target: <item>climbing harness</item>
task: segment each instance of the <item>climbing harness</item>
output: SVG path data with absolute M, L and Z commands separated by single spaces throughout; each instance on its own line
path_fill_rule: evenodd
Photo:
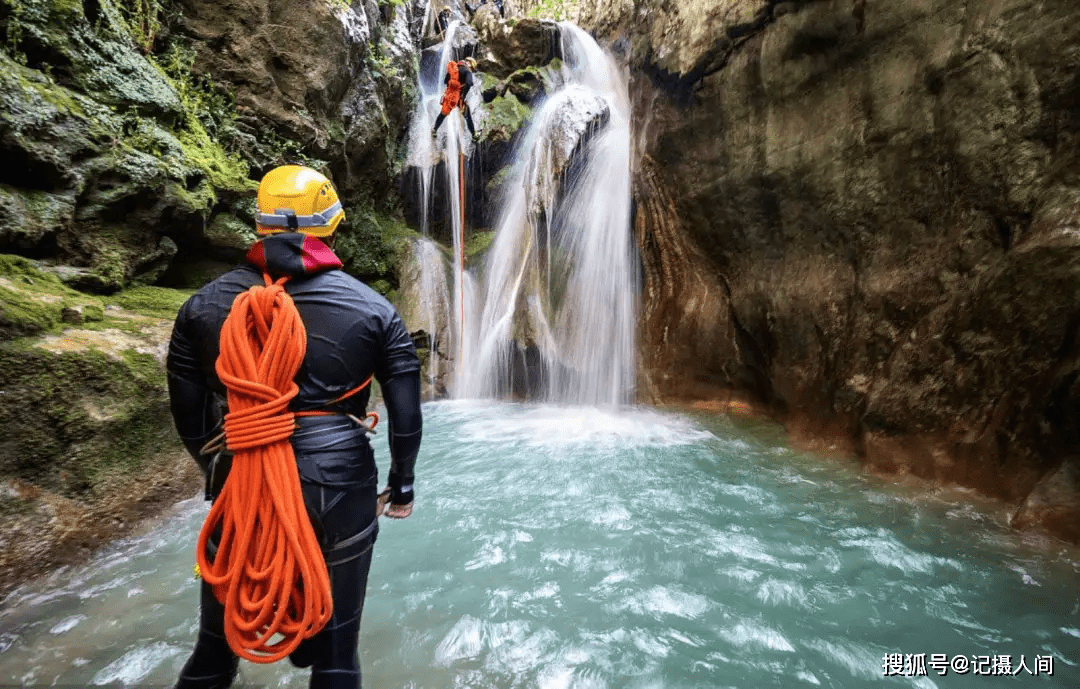
M 362 419 L 350 413 L 331 409 L 317 410 L 298 411 L 293 414 L 296 416 L 314 416 L 343 415 L 349 418 L 368 434 L 374 434 L 379 420 L 379 413 L 372 411 L 366 412 Z M 327 406 L 336 405 L 354 395 L 369 386 L 373 377 L 373 373 L 358 386 L 329 402 Z M 369 426 L 366 422 L 370 418 L 372 422 Z
M 306 354 L 306 329 L 284 285 L 288 277 L 274 281 L 264 273 L 265 286 L 255 286 L 237 296 L 222 329 L 216 371 L 228 393 L 228 411 L 224 424 L 227 449 L 235 453 L 229 475 L 201 529 L 197 545 L 197 569 L 225 608 L 224 626 L 227 643 L 237 656 L 254 662 L 269 663 L 285 657 L 324 627 L 334 611 L 327 565 L 304 504 L 298 471 L 290 439 L 295 427 L 295 414 L 287 408 L 300 389 L 293 380 Z M 212 562 L 208 556 L 212 537 L 220 536 Z

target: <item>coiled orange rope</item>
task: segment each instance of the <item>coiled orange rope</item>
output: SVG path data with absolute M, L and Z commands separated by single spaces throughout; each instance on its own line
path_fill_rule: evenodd
M 197 553 L 199 570 L 225 608 L 225 635 L 235 655 L 253 662 L 272 663 L 288 655 L 303 641 L 323 628 L 332 615 L 333 604 L 327 567 L 304 504 L 295 457 L 289 440 L 294 430 L 294 415 L 287 407 L 299 390 L 293 379 L 306 354 L 306 330 L 291 298 L 284 290 L 285 277 L 275 282 L 266 274 L 265 287 L 256 285 L 236 298 L 221 333 L 216 372 L 228 391 L 228 410 L 224 424 L 228 448 L 235 453 L 227 481 L 212 506 L 199 535 Z M 209 538 L 220 527 L 221 539 L 212 564 L 206 555 Z

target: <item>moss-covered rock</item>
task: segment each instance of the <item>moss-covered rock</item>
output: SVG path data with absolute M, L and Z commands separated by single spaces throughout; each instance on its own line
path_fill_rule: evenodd
M 482 139 L 490 142 L 508 143 L 527 121 L 532 112 L 530 108 L 524 104 L 512 93 L 508 93 L 500 97 L 496 98 L 485 108 L 483 117 L 478 117 L 481 121 L 478 126 Z
M 555 59 L 546 67 L 530 66 L 516 71 L 509 75 L 501 84 L 502 93 L 509 92 L 515 96 L 522 102 L 530 105 L 536 100 L 550 93 L 556 85 L 552 75 L 554 70 L 558 70 L 561 65 L 561 60 Z
M 409 240 L 419 235 L 408 227 L 401 218 L 375 211 L 368 207 L 360 206 L 347 213 L 349 225 L 339 231 L 334 250 L 344 264 L 345 270 L 384 294 L 388 294 L 399 285 L 398 264 L 403 252 L 407 250 Z
M 215 247 L 244 251 L 254 243 L 258 238 L 254 230 L 254 224 L 243 221 L 230 213 L 219 213 L 214 216 L 204 233 L 206 240 Z
M 64 309 L 101 312 L 103 308 L 102 301 L 69 288 L 55 275 L 40 271 L 30 260 L 17 256 L 0 254 L 0 341 L 53 331 L 63 322 Z
M 92 494 L 96 486 L 112 474 L 132 470 L 161 450 L 178 447 L 168 411 L 164 358 L 169 330 L 184 294 L 158 288 L 142 288 L 111 299 L 137 311 L 81 295 L 63 286 L 55 276 L 43 273 L 21 259 L 5 256 L 0 262 L 5 276 L 0 279 L 0 304 L 7 337 L 0 342 L 0 418 L 4 428 L 20 430 L 6 435 L 0 446 L 0 476 L 11 477 L 69 497 Z M 65 321 L 79 321 L 83 327 L 66 327 Z
M 33 250 L 63 227 L 69 226 L 73 218 L 75 206 L 75 200 L 69 196 L 55 194 L 40 190 L 19 188 L 0 183 L 0 245 L 23 250 Z
M 91 267 L 98 278 L 83 285 L 110 292 L 132 281 L 153 281 L 176 252 L 176 240 L 184 242 L 184 235 L 199 230 L 222 195 L 252 189 L 247 166 L 210 137 L 203 123 L 206 96 L 193 96 L 198 89 L 137 50 L 127 22 L 110 1 L 100 2 L 99 15 L 88 19 L 77 2 L 71 9 L 60 3 L 8 2 L 0 5 L 0 26 L 10 37 L 5 50 L 0 50 L 0 151 L 24 170 L 21 175 L 0 178 L 0 250 L 18 250 L 47 255 L 62 263 Z
M 81 2 L 48 0 L 3 0 L 0 4 L 0 23 L 7 36 L 7 49 L 16 60 L 35 68 L 47 65 L 84 93 L 93 94 L 99 102 L 120 107 L 133 106 L 142 112 L 174 118 L 183 113 L 179 95 L 162 73 L 154 68 L 139 50 L 119 5 L 113 0 L 98 0 L 92 4 L 94 15 L 88 18 Z
M 496 230 L 477 230 L 470 233 L 466 240 L 463 250 L 465 257 L 466 265 L 471 267 L 482 261 L 493 242 L 496 234 Z

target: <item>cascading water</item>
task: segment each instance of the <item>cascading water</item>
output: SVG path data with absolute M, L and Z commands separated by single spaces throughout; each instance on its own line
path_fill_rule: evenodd
M 456 397 L 499 397 L 514 394 L 576 404 L 619 404 L 631 401 L 634 383 L 634 325 L 638 274 L 630 233 L 631 194 L 630 175 L 630 114 L 626 72 L 583 30 L 565 21 L 560 27 L 564 85 L 540 106 L 520 147 L 510 188 L 486 266 L 482 291 L 482 309 L 471 350 L 474 358 L 457 366 L 453 390 Z
M 468 296 L 475 293 L 471 277 L 464 270 L 465 180 L 465 159 L 472 155 L 473 141 L 464 134 L 464 121 L 456 108 L 449 114 L 433 138 L 432 130 L 439 113 L 444 89 L 443 76 L 451 59 L 455 59 L 454 44 L 461 22 L 455 19 L 446 28 L 444 38 L 439 47 L 439 61 L 433 70 L 422 69 L 419 79 L 420 98 L 410 129 L 410 150 L 408 164 L 419 169 L 419 195 L 421 203 L 421 231 L 425 237 L 430 237 L 434 176 L 434 171 L 440 161 L 444 163 L 453 251 L 451 263 L 453 275 L 452 315 L 447 326 L 449 330 L 450 349 L 457 366 L 468 360 L 465 333 L 469 328 L 467 319 L 474 309 Z M 475 113 L 482 98 L 477 87 L 469 93 L 467 100 Z M 445 294 L 447 290 L 442 287 L 437 293 Z
M 446 274 L 446 259 L 436 244 L 428 239 L 416 239 L 412 247 L 412 259 L 409 273 L 402 280 L 403 304 L 413 326 L 419 325 L 427 336 L 429 353 L 426 370 L 429 396 L 438 396 L 442 393 L 444 368 L 442 353 L 447 350 L 442 340 L 450 330 L 452 318 L 450 303 L 449 287 Z

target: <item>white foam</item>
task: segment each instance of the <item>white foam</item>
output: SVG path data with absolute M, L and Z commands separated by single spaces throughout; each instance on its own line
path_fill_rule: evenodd
M 148 646 L 144 646 L 131 650 L 96 673 L 91 680 L 92 684 L 100 686 L 115 683 L 126 685 L 131 685 L 139 682 L 148 676 L 159 665 L 166 660 L 181 653 L 181 649 L 163 642 L 158 642 Z
M 86 619 L 85 615 L 78 614 L 64 619 L 50 628 L 49 633 L 55 635 L 59 635 L 71 630 L 75 627 L 82 621 Z
M 613 446 L 618 448 L 639 447 L 670 447 L 697 444 L 714 437 L 711 433 L 697 428 L 688 419 L 647 409 L 625 408 L 572 407 L 551 405 L 507 405 L 457 401 L 432 405 L 434 413 L 450 415 L 463 420 L 458 432 L 464 442 L 499 445 L 518 444 L 534 447 L 560 447 L 583 445 Z
M 465 565 L 465 570 L 470 570 L 490 567 L 504 562 L 507 558 L 502 548 L 496 545 L 486 544 L 481 550 L 475 558 Z
M 531 634 L 526 635 L 528 627 L 524 622 L 511 622 L 493 626 L 489 633 L 492 637 L 490 654 L 485 662 L 485 667 L 490 670 L 518 675 L 523 674 L 551 659 L 551 650 L 558 644 L 558 635 L 550 629 L 542 628 Z
M 655 586 L 645 591 L 635 592 L 615 606 L 620 610 L 626 610 L 638 614 L 645 614 L 658 618 L 666 615 L 670 615 L 687 619 L 696 619 L 704 614 L 713 607 L 713 603 L 703 595 L 687 592 L 664 586 Z
M 484 629 L 482 621 L 469 615 L 464 615 L 439 643 L 435 650 L 435 656 L 434 661 L 436 665 L 448 666 L 459 660 L 478 656 L 484 648 Z
M 591 519 L 592 523 L 597 525 L 606 527 L 616 530 L 624 531 L 632 528 L 630 512 L 620 505 L 613 505 L 594 514 Z
M 744 621 L 738 623 L 732 628 L 719 631 L 720 635 L 734 645 L 742 647 L 754 646 L 774 650 L 794 653 L 795 649 L 791 644 L 780 632 L 766 626 Z
M 608 685 L 606 681 L 597 671 L 588 669 L 578 668 L 560 664 L 545 666 L 538 675 L 537 680 L 538 689 L 607 689 Z
M 866 529 L 853 528 L 841 530 L 839 534 L 853 536 L 840 542 L 843 546 L 864 548 L 873 560 L 882 565 L 898 569 L 905 573 L 920 573 L 931 574 L 936 566 L 949 566 L 958 570 L 962 569 L 959 563 L 948 558 L 936 557 L 915 551 L 899 542 L 894 535 L 884 529 L 868 534 Z
M 882 670 L 881 659 L 886 651 L 868 648 L 845 641 L 830 641 L 822 639 L 803 641 L 804 645 L 820 653 L 824 656 L 848 670 L 853 677 L 880 682 L 882 677 Z
M 772 579 L 768 579 L 760 585 L 757 592 L 757 598 L 764 603 L 775 606 L 784 605 L 802 608 L 808 608 L 808 597 L 803 587 L 797 583 Z

